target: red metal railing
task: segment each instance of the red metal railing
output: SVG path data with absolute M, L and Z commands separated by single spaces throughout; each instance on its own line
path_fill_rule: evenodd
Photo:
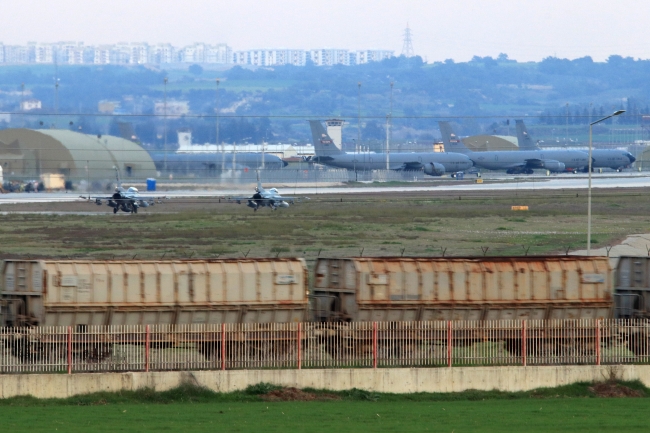
M 224 324 L 160 325 L 100 327 L 62 327 L 0 328 L 0 373 L 47 372 L 167 371 L 173 370 L 351 368 L 486 366 L 510 365 L 641 364 L 650 362 L 650 322 L 643 320 L 536 320 L 526 321 L 495 321 L 368 322 L 346 323 Z

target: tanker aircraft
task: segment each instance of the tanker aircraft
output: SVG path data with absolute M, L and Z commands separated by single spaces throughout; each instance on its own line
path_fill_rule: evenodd
M 552 172 L 563 172 L 567 170 L 578 170 L 588 165 L 588 156 L 583 152 L 566 150 L 544 151 L 538 150 L 520 151 L 496 151 L 474 152 L 467 148 L 463 142 L 455 135 L 449 122 L 439 121 L 439 125 L 445 147 L 452 151 L 465 153 L 478 167 L 493 170 L 505 170 L 509 174 L 532 174 L 535 168 L 547 169 Z
M 81 198 L 89 200 L 93 199 L 95 203 L 100 206 L 104 200 L 110 208 L 112 206 L 114 214 L 121 210 L 128 213 L 137 213 L 140 207 L 144 208 L 155 205 L 155 199 L 162 200 L 162 198 L 140 196 L 136 187 L 130 187 L 125 190 L 122 185 L 117 167 L 115 168 L 117 185 L 112 196 L 106 197 L 88 197 L 80 196 Z
M 247 200 L 247 206 L 256 211 L 261 207 L 268 207 L 272 210 L 276 210 L 278 208 L 287 208 L 296 201 L 300 200 L 300 198 L 292 197 L 285 197 L 281 196 L 277 188 L 271 188 L 267 190 L 263 188 L 260 180 L 259 171 L 257 172 L 257 186 L 255 189 L 255 194 L 251 197 L 234 197 L 230 199 L 233 200 L 240 205 L 243 200 Z
M 625 150 L 611 149 L 592 149 L 592 170 L 595 168 L 610 168 L 619 171 L 630 166 L 636 159 L 632 154 Z M 541 150 L 529 134 L 523 120 L 516 120 L 517 135 L 519 151 L 536 150 Z M 588 163 L 584 170 L 588 172 Z M 583 151 L 588 154 L 589 151 Z
M 459 153 L 443 152 L 392 153 L 388 154 L 384 153 L 346 153 L 339 149 L 327 133 L 320 121 L 316 120 L 309 120 L 315 152 L 315 156 L 309 161 L 334 167 L 357 171 L 364 171 L 380 169 L 386 169 L 388 159 L 388 166 L 390 170 L 412 170 L 416 171 L 423 170 L 425 174 L 432 176 L 440 176 L 448 172 L 454 173 L 466 170 L 473 166 L 472 161 L 465 155 Z

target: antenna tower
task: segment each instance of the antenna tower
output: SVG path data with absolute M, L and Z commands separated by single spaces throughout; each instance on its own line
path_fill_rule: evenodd
M 407 22 L 407 26 L 404 32 L 403 37 L 403 46 L 401 54 L 407 58 L 413 57 L 414 53 L 412 41 L 412 32 Z

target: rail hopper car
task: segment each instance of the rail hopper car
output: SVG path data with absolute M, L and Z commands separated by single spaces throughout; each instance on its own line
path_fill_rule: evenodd
M 65 326 L 75 330 L 72 351 L 89 360 L 109 357 L 113 344 L 145 344 L 143 333 L 121 332 L 118 340 L 106 341 L 99 331 L 84 333 L 95 326 L 169 324 L 170 334 L 150 335 L 152 345 L 159 347 L 181 344 L 171 334 L 176 325 L 246 323 L 259 327 L 260 332 L 228 336 L 230 345 L 254 345 L 250 338 L 268 343 L 276 349 L 286 344 L 285 337 L 273 330 L 273 324 L 292 322 L 325 322 L 320 339 L 327 351 L 341 351 L 341 345 L 365 347 L 372 342 L 347 341 L 342 337 L 349 322 L 378 322 L 538 320 L 567 320 L 621 318 L 646 318 L 650 309 L 650 258 L 622 257 L 615 272 L 606 258 L 570 256 L 523 257 L 435 258 L 428 257 L 321 258 L 316 261 L 313 281 L 310 289 L 306 262 L 298 258 L 146 261 L 4 260 L 1 277 L 0 326 L 15 326 L 17 330 L 8 344 L 18 357 L 27 358 L 54 351 L 62 342 L 28 330 L 40 326 Z M 486 339 L 503 341 L 509 353 L 522 351 L 520 337 L 505 331 L 484 335 L 463 333 L 462 338 L 441 333 L 439 339 L 452 338 L 469 345 Z M 208 358 L 220 352 L 223 337 L 218 331 L 193 335 L 193 344 Z M 650 340 L 645 330 L 632 330 L 623 335 L 602 335 L 603 341 L 626 340 L 631 348 L 647 346 Z M 595 329 L 583 329 L 580 337 L 555 335 L 552 345 L 569 350 L 577 337 L 592 341 Z M 546 347 L 552 324 L 530 330 L 531 347 Z M 396 339 L 395 333 L 381 331 L 378 340 Z M 404 341 L 411 341 L 417 336 L 403 334 Z

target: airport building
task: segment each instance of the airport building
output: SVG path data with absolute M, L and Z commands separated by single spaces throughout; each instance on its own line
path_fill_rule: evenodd
M 114 179 L 116 166 L 123 178 L 145 179 L 156 175 L 155 166 L 148 152 L 134 142 L 117 137 L 104 135 L 100 136 L 89 135 L 67 130 L 37 130 L 17 128 L 0 130 L 0 160 L 5 180 L 19 180 L 36 179 L 45 174 L 63 174 L 65 179 L 76 180 L 86 179 L 97 180 Z

